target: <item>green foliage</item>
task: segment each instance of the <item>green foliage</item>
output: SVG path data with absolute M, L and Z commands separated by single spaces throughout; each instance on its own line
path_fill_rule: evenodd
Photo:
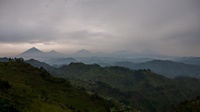
M 3 100 L 1 104 L 4 105 L 4 104 L 9 106 L 3 106 L 2 109 L 7 108 L 5 109 L 10 109 L 15 108 L 21 112 L 54 112 L 79 112 L 77 111 L 86 112 L 104 112 L 108 111 L 110 107 L 106 105 L 106 100 L 96 97 L 94 97 L 88 94 L 83 90 L 78 89 L 73 87 L 68 80 L 60 78 L 55 78 L 50 75 L 44 68 L 36 68 L 26 63 L 22 60 L 18 60 L 18 62 L 16 58 L 16 60 L 7 62 L 0 62 L 0 79 L 1 77 L 0 83 L 1 89 L 4 88 L 8 91 L 0 91 L 0 97 L 9 101 L 12 101 L 12 103 L 7 102 L 7 103 Z M 14 112 L 16 111 L 11 111 Z
M 8 100 L 0 98 L 0 112 L 20 112 L 16 109 L 15 104 L 12 103 Z
M 188 100 L 179 104 L 173 111 L 174 112 L 200 112 L 200 97 L 196 97 L 196 98 L 189 101 Z
M 3 91 L 11 88 L 11 86 L 8 81 L 6 81 L 0 80 L 0 91 Z
M 82 63 L 71 63 L 70 65 L 61 67 L 52 71 L 52 69 L 48 67 L 44 67 L 51 73 L 55 73 L 55 76 L 65 78 L 70 80 L 72 85 L 74 85 L 84 91 L 88 91 L 89 94 L 93 94 L 97 93 L 99 97 L 104 98 L 108 102 L 105 106 L 109 106 L 112 111 L 118 111 L 123 110 L 129 111 L 129 107 L 132 108 L 131 111 L 138 111 L 136 110 L 147 112 L 158 112 L 162 111 L 163 112 L 168 111 L 177 106 L 181 102 L 191 99 L 200 94 L 200 82 L 198 79 L 182 77 L 171 79 L 164 77 L 154 73 L 149 69 L 131 70 L 127 68 L 119 67 L 116 66 L 112 67 L 105 67 L 103 68 L 96 64 L 90 65 L 86 65 Z M 170 69 L 170 71 L 172 74 L 174 69 Z M 70 108 L 74 108 L 74 106 L 69 106 Z
M 83 86 L 88 91 L 102 95 L 104 97 L 108 97 L 124 104 L 128 105 L 137 110 L 152 112 L 158 112 L 162 111 L 164 112 L 169 110 L 174 107 L 181 102 L 188 99 L 191 99 L 200 94 L 200 81 L 196 79 L 196 80 L 188 78 L 170 79 L 159 75 L 154 73 L 150 69 L 132 70 L 126 68 L 114 66 L 115 67 L 105 67 L 103 68 L 97 65 L 86 65 L 82 63 L 71 63 L 70 65 L 61 67 L 56 70 L 58 75 L 58 76 L 66 78 L 71 80 L 73 84 L 80 87 Z

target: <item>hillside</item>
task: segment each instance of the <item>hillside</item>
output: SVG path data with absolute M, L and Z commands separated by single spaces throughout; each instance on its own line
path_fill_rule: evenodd
M 200 82 L 198 79 L 185 77 L 178 77 L 174 79 L 167 78 L 154 73 L 150 69 L 138 70 L 131 70 L 126 68 L 114 66 L 112 67 L 100 67 L 98 64 L 88 65 L 81 63 L 72 63 L 68 65 L 63 66 L 59 68 L 49 69 L 49 65 L 40 62 L 32 59 L 32 64 L 37 63 L 38 67 L 45 65 L 44 68 L 48 70 L 56 76 L 68 79 L 71 81 L 72 85 L 85 90 L 91 93 L 96 93 L 105 99 L 114 101 L 118 104 L 127 105 L 126 110 L 130 108 L 134 108 L 134 109 L 146 112 L 157 112 L 164 111 L 162 112 L 168 111 L 177 106 L 181 102 L 191 99 L 200 94 Z
M 55 78 L 50 75 L 45 69 L 41 68 L 36 68 L 26 63 L 21 59 L 17 59 L 16 61 L 4 62 L 0 62 L 0 105 L 1 103 L 0 110 L 2 112 L 9 112 L 13 111 L 26 112 L 24 111 L 33 112 L 71 112 L 75 112 L 73 111 L 80 112 L 104 112 L 109 111 L 110 108 L 106 101 L 101 98 L 94 95 L 89 95 L 83 90 L 75 88 L 71 85 L 69 81 L 59 78 Z
M 195 97 L 197 98 L 187 101 L 185 101 L 179 104 L 172 112 L 200 112 L 200 97 Z
M 151 72 L 151 70 L 131 70 L 126 68 L 114 66 L 115 67 L 101 67 L 96 64 L 90 65 L 86 65 L 82 63 L 72 63 L 67 66 L 63 66 L 57 70 L 58 77 L 63 77 L 71 80 L 73 84 L 85 88 L 89 91 L 95 92 L 100 94 L 106 97 L 117 99 L 119 101 L 132 107 L 132 108 L 136 108 L 143 111 L 154 112 L 167 111 L 174 107 L 181 102 L 199 95 L 200 93 L 200 81 L 197 79 L 188 78 L 184 78 L 170 79 Z M 186 84 L 187 85 L 183 85 L 183 83 Z

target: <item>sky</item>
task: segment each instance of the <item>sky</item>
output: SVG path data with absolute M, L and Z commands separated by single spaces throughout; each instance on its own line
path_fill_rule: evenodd
M 172 56 L 200 56 L 200 0 L 0 0 L 0 56 L 10 56 L 18 54 L 32 47 L 35 47 L 44 51 L 55 50 L 64 53 L 69 54 L 81 49 L 86 49 L 95 52 L 111 52 L 123 50 L 142 52 L 151 51 Z

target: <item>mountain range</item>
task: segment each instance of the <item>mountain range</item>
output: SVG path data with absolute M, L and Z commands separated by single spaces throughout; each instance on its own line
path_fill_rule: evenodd
M 0 111 L 16 111 L 14 112 L 23 111 L 52 111 L 61 112 L 65 111 L 74 112 L 105 112 L 109 111 L 118 112 L 118 111 L 125 112 L 137 112 L 141 111 L 146 112 L 164 112 L 180 110 L 181 111 L 187 111 L 187 109 L 193 110 L 193 109 L 198 110 L 199 108 L 190 107 L 198 105 L 199 99 L 195 100 L 200 94 L 200 66 L 198 62 L 199 58 L 195 57 L 186 58 L 184 57 L 171 60 L 162 60 L 150 57 L 139 57 L 135 58 L 129 51 L 123 51 L 107 54 L 101 57 L 99 57 L 87 50 L 81 50 L 71 55 L 66 55 L 53 50 L 49 52 L 44 52 L 34 47 L 16 56 L 25 58 L 25 61 L 21 58 L 0 58 L 0 105 L 3 105 L 3 108 L 0 107 Z
M 72 111 L 74 110 L 84 112 L 88 111 L 91 112 L 95 111 L 104 112 L 109 111 L 136 112 L 140 111 L 149 112 L 166 112 L 174 109 L 178 109 L 177 107 L 181 102 L 188 101 L 200 95 L 200 80 L 195 78 L 185 77 L 167 78 L 151 71 L 150 69 L 130 70 L 132 69 L 116 66 L 102 67 L 97 64 L 90 64 L 90 65 L 79 62 L 73 63 L 59 67 L 54 67 L 42 62 L 33 59 L 24 61 L 25 60 L 21 59 L 10 59 L 6 62 L 0 62 L 0 104 L 8 105 L 7 109 L 13 109 L 22 110 L 26 109 L 36 111 L 49 110 L 53 109 L 61 112 L 65 110 Z M 38 110 L 37 106 L 40 106 L 42 110 Z M 98 108 L 93 108 L 93 106 L 98 106 Z M 183 104 L 187 106 L 191 104 Z M 185 110 L 185 108 L 181 108 L 181 110 Z M 161 63 L 157 60 L 154 61 Z M 7 60 L 4 57 L 3 60 Z M 84 101 L 86 104 L 82 104 Z
M 141 63 L 124 62 L 119 62 L 112 64 L 115 65 L 125 67 L 127 67 L 134 70 L 143 69 L 149 69 L 156 73 L 157 73 L 166 77 L 172 78 L 179 77 L 189 77 L 200 78 L 200 66 L 198 65 L 185 64 L 185 63 L 171 61 L 169 60 L 151 60 L 153 61 L 149 61 Z
M 34 59 L 43 60 L 53 58 L 60 58 L 65 57 L 65 55 L 54 50 L 48 52 L 44 52 L 34 47 L 31 48 L 16 56 L 16 57 L 20 58 L 18 57 L 21 57 L 25 59 Z
M 132 70 L 123 67 L 115 66 L 106 67 L 102 67 L 96 64 L 86 65 L 88 64 L 80 63 L 73 63 L 61 67 L 48 70 L 50 72 L 56 77 L 60 77 L 68 79 L 75 86 L 80 87 L 84 87 L 87 91 L 97 93 L 103 97 L 110 99 L 114 99 L 125 104 L 130 106 L 135 109 L 146 112 L 146 111 L 151 112 L 165 112 L 170 110 L 183 101 L 194 98 L 200 94 L 200 83 L 199 79 L 192 78 L 186 77 L 177 77 L 173 79 L 167 78 L 155 73 L 148 69 Z
M 185 63 L 187 64 L 200 65 L 200 57 L 182 57 L 174 59 L 174 61 Z
M 166 60 L 152 60 L 154 61 L 149 61 L 141 63 L 137 63 L 127 62 L 117 62 L 105 67 L 114 66 L 116 66 L 128 68 L 132 70 L 148 69 L 155 73 L 156 73 L 169 78 L 183 77 L 200 78 L 200 66 L 198 65 L 193 65 L 177 62 Z M 49 70 L 50 67 L 52 70 L 52 66 L 48 65 L 48 64 L 31 59 L 32 60 L 27 60 L 27 62 L 37 67 L 39 67 L 41 66 Z M 61 67 L 65 65 L 63 65 L 58 66 Z
M 74 57 L 75 58 L 80 58 L 97 57 L 108 57 L 120 59 L 138 59 L 149 59 L 154 58 L 158 59 L 163 58 L 170 58 L 167 56 L 163 55 L 153 52 L 143 52 L 145 53 L 131 51 L 127 50 L 122 50 L 109 53 L 93 53 L 85 49 L 80 50 L 75 52 L 76 53 L 66 55 L 58 52 L 54 50 L 48 52 L 44 52 L 34 47 L 31 48 L 16 56 L 13 57 L 21 57 L 25 59 L 29 59 L 33 58 L 38 60 L 42 60 L 43 61 L 47 59 L 64 58 Z M 136 61 L 138 60 L 134 60 Z
M 60 53 L 54 50 L 52 50 L 48 52 L 44 52 L 35 47 L 33 47 L 23 52 L 18 55 L 12 57 L 17 57 L 17 58 L 21 57 L 25 59 L 30 59 L 32 58 L 40 60 L 60 58 L 71 58 L 69 57 L 78 58 L 91 58 L 89 57 L 96 58 L 114 58 L 129 61 L 138 63 L 142 62 L 149 61 L 156 59 L 165 60 L 172 60 L 176 62 L 180 62 L 188 64 L 200 65 L 200 57 L 177 57 L 164 55 L 157 53 L 153 51 L 149 51 L 147 50 L 142 52 L 138 52 L 129 50 L 121 50 L 113 52 L 107 53 L 95 53 L 88 51 L 90 50 L 83 49 L 79 50 L 72 54 L 66 54 Z
M 63 65 L 67 65 L 71 63 L 72 62 L 82 62 L 86 64 L 93 64 L 95 63 L 100 65 L 104 67 L 107 66 L 118 66 L 127 67 L 133 70 L 144 69 L 149 69 L 156 73 L 157 73 L 166 77 L 173 78 L 181 76 L 200 78 L 200 64 L 199 62 L 200 58 L 198 57 L 179 57 L 174 59 L 168 60 L 162 60 L 155 58 L 133 58 L 135 57 L 130 58 L 135 53 L 127 51 L 120 51 L 112 53 L 110 53 L 110 55 L 107 54 L 108 57 L 94 57 L 95 53 L 93 53 L 87 50 L 83 49 L 76 52 L 70 55 L 66 55 L 53 50 L 49 52 L 44 52 L 34 47 L 16 56 L 17 58 L 22 57 L 26 60 L 30 59 L 34 59 L 39 61 L 44 62 L 50 65 L 54 65 L 56 67 L 60 67 Z M 5 58 L 1 58 L 0 60 L 4 61 L 7 59 Z M 127 56 L 126 55 L 131 56 L 128 58 L 124 58 Z M 110 56 L 115 55 L 114 58 Z M 157 54 L 155 53 L 155 55 L 159 55 Z

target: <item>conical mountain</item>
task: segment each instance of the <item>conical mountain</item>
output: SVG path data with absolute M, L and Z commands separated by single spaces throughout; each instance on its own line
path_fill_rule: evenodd
M 18 57 L 21 57 L 25 59 L 34 59 L 42 61 L 53 58 L 60 58 L 65 57 L 65 55 L 58 52 L 54 50 L 53 50 L 49 52 L 44 52 L 34 47 L 31 48 L 16 56 L 16 57 L 20 58 Z
M 45 53 L 40 50 L 34 47 L 31 48 L 20 54 L 34 53 Z
M 50 58 L 64 58 L 65 56 L 65 54 L 60 53 L 54 50 L 50 50 L 52 51 L 46 52 L 46 56 Z
M 34 47 L 31 48 L 16 56 L 17 57 L 21 57 L 25 59 L 29 59 L 33 58 L 36 59 L 40 59 L 45 56 L 45 53 L 42 51 Z
M 92 54 L 89 50 L 83 49 L 82 49 L 78 51 L 73 54 L 73 56 L 78 57 L 89 57 L 93 56 L 93 52 Z

